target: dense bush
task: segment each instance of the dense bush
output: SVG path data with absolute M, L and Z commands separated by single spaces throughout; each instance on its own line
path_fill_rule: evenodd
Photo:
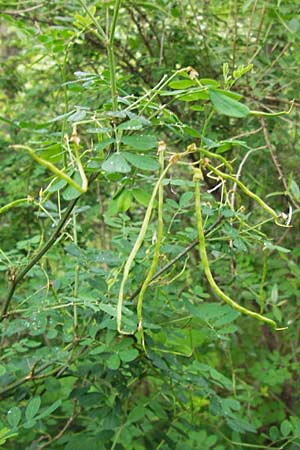
M 221 1 L 96 1 L 8 2 L 2 8 L 1 125 L 1 231 L 0 268 L 1 274 L 0 447 L 7 449 L 133 449 L 221 449 L 268 448 L 300 449 L 299 370 L 298 352 L 299 242 L 299 95 L 298 90 L 300 10 L 294 2 Z

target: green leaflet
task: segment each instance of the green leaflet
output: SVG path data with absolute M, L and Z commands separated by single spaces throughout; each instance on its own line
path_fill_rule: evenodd
M 137 168 L 148 171 L 153 171 L 158 170 L 159 166 L 158 162 L 153 158 L 149 156 L 130 153 L 128 152 L 123 152 L 122 154 L 130 164 Z
M 223 91 L 213 89 L 209 89 L 208 91 L 210 99 L 212 103 L 216 110 L 220 113 L 231 117 L 242 118 L 248 116 L 250 112 L 249 108 L 245 105 L 234 99 L 223 93 L 225 92 Z
M 131 136 L 124 136 L 122 139 L 122 143 L 126 145 L 131 148 L 144 151 L 152 149 L 157 147 L 157 139 L 155 136 L 151 135 L 135 135 Z
M 131 168 L 130 167 L 123 156 L 119 153 L 116 153 L 111 156 L 105 161 L 104 161 L 102 165 L 102 169 L 109 173 L 126 173 L 130 172 Z

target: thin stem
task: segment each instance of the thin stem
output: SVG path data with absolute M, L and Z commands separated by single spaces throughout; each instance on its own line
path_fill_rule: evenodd
M 74 298 L 77 298 L 78 294 L 79 276 L 79 265 L 77 262 L 75 265 L 74 281 L 74 285 L 73 294 Z M 78 304 L 74 303 L 73 308 L 73 317 L 74 335 L 76 338 L 78 326 L 78 316 L 77 305 Z M 73 240 L 75 245 L 77 246 L 78 242 L 77 233 L 77 227 L 76 214 L 74 209 L 72 213 L 73 217 Z
M 117 98 L 116 75 L 115 59 L 114 50 L 114 43 L 115 31 L 121 3 L 121 0 L 115 0 L 114 11 L 111 25 L 109 35 L 109 39 L 107 45 L 107 50 L 109 66 L 110 77 L 111 91 L 112 103 L 112 107 L 113 111 L 117 111 Z
M 109 42 L 111 46 L 112 46 L 114 42 L 115 32 L 117 21 L 119 13 L 120 6 L 121 4 L 121 0 L 116 0 L 115 3 L 113 16 L 111 25 L 110 29 L 109 38 Z
M 205 155 L 212 158 L 216 159 L 222 162 L 223 164 L 229 171 L 231 174 L 233 171 L 233 169 L 230 163 L 221 155 L 211 152 L 210 151 L 203 148 L 200 148 L 199 151 Z
M 109 67 L 110 79 L 111 91 L 112 105 L 112 109 L 113 111 L 117 111 L 117 90 L 116 86 L 115 65 L 115 60 L 113 48 L 110 44 L 107 47 L 107 51 Z
M 4 319 L 7 315 L 7 312 L 17 286 L 23 280 L 25 276 L 38 262 L 44 255 L 55 243 L 61 234 L 66 225 L 71 214 L 75 206 L 79 199 L 79 196 L 70 203 L 61 219 L 58 223 L 56 228 L 46 243 L 42 247 L 39 251 L 20 272 L 16 274 L 12 274 L 11 281 L 7 295 L 4 304 L 0 318 L 0 321 Z M 89 181 L 92 182 L 99 175 L 96 173 L 91 176 Z
M 31 269 L 53 245 L 56 241 L 60 235 L 66 224 L 79 198 L 75 198 L 69 205 L 61 219 L 52 235 L 35 256 L 29 262 L 25 267 L 25 268 L 15 275 L 12 275 L 10 287 L 5 301 L 0 319 L 1 320 L 5 317 L 16 288 L 18 284 L 22 281 L 25 276 Z
M 96 34 L 100 41 L 105 45 L 107 52 L 109 68 L 110 78 L 110 82 L 112 102 L 112 107 L 113 111 L 117 111 L 117 100 L 116 77 L 114 49 L 114 43 L 115 31 L 121 3 L 121 0 L 116 0 L 114 6 L 114 11 L 109 33 L 109 37 L 105 32 L 94 15 L 90 12 L 86 3 L 85 0 L 79 0 L 82 6 L 92 21 L 96 28 L 97 32 Z
M 260 313 L 262 314 L 264 310 L 265 299 L 264 290 L 264 286 L 267 274 L 268 259 L 268 255 L 266 250 L 264 250 L 263 257 L 263 268 L 262 275 L 260 283 L 259 293 L 260 303 Z
M 97 34 L 101 41 L 104 41 L 105 44 L 107 40 L 107 36 L 105 32 L 97 20 L 94 16 L 90 11 L 85 1 L 83 0 L 79 0 L 80 3 L 87 14 L 95 26 L 97 31 Z

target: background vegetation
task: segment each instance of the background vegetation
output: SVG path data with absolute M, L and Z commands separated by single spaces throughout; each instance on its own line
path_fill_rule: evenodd
M 4 449 L 128 450 L 157 449 L 300 449 L 299 356 L 299 203 L 299 131 L 300 7 L 292 0 L 218 0 L 88 1 L 7 1 L 1 5 L 1 154 L 0 208 L 1 232 L 0 265 L 1 333 L 0 376 L 0 446 Z M 202 248 L 202 263 L 197 244 L 200 222 L 195 210 L 195 175 L 201 178 L 201 205 L 210 270 L 222 291 L 240 305 L 276 324 L 277 330 L 226 305 L 207 280 Z M 142 283 L 145 287 L 142 315 L 136 308 Z M 163 163 L 170 170 L 159 179 Z M 288 110 L 294 98 L 294 107 L 289 114 L 275 115 Z M 144 218 L 148 207 L 149 224 Z

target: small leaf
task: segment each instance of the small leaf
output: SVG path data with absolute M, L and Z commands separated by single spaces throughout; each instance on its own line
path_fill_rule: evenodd
M 189 191 L 190 192 L 184 192 L 180 198 L 179 203 L 180 208 L 185 208 L 190 202 L 193 197 L 193 193 Z
M 123 190 L 119 196 L 117 201 L 118 211 L 125 212 L 130 208 L 132 201 L 132 195 L 130 191 L 125 189 L 126 190 Z
M 21 414 L 22 416 L 21 409 L 18 407 L 13 407 L 8 411 L 7 415 L 7 419 L 9 424 L 12 428 L 16 428 L 18 425 L 21 419 Z
M 6 367 L 4 365 L 0 364 L 0 376 L 4 375 L 6 372 Z
M 121 130 L 137 130 L 142 129 L 145 125 L 143 120 L 136 118 L 135 118 L 122 123 L 118 126 L 118 129 Z
M 78 197 L 83 194 L 79 191 L 79 190 L 72 186 L 68 185 L 67 186 L 64 190 L 62 195 L 65 200 L 69 201 L 74 199 Z M 79 172 L 76 172 L 72 177 L 72 178 L 79 186 L 82 184 L 82 180 L 80 175 Z
M 189 102 L 200 100 L 208 100 L 209 98 L 206 87 L 205 89 L 199 90 L 194 92 L 190 92 L 182 95 L 178 97 L 179 100 Z
M 265 247 L 271 250 L 276 250 L 282 253 L 290 253 L 291 251 L 292 250 L 276 245 L 274 245 L 270 242 L 266 241 L 265 243 L 264 241 L 264 247 Z
M 140 406 L 135 406 L 130 412 L 127 418 L 127 421 L 130 423 L 136 422 L 145 417 L 145 408 L 146 407 L 138 405 Z
M 149 156 L 143 155 L 139 155 L 127 152 L 123 152 L 123 155 L 129 163 L 133 165 L 133 166 L 142 170 L 147 170 L 151 171 L 158 170 L 159 168 L 159 163 L 153 158 Z
M 297 183 L 292 179 L 291 183 L 290 184 L 289 189 L 293 197 L 296 201 L 300 201 L 300 189 Z
M 11 431 L 9 428 L 5 427 L 0 430 L 0 445 L 1 445 L 5 444 L 7 440 L 14 437 L 18 435 L 17 433 Z
M 276 304 L 278 301 L 278 287 L 277 283 L 275 283 L 272 288 L 271 295 L 271 299 L 272 303 Z
M 137 358 L 139 354 L 138 350 L 133 348 L 134 349 L 129 349 L 121 350 L 119 353 L 120 358 L 122 361 L 123 362 L 128 362 L 132 361 Z
M 94 146 L 95 150 L 99 151 L 100 152 L 104 150 L 106 148 L 111 144 L 115 142 L 116 141 L 112 138 L 106 138 L 108 139 L 103 139 L 102 141 L 98 143 Z
M 105 161 L 104 161 L 102 165 L 102 169 L 109 173 L 126 173 L 130 172 L 131 168 L 130 167 L 123 156 L 119 153 L 116 153 L 111 156 Z
M 287 25 L 291 32 L 293 33 L 297 33 L 299 31 L 300 27 L 300 22 L 298 18 L 297 17 L 293 17 L 288 23 Z
M 37 413 L 39 409 L 41 404 L 41 400 L 39 396 L 38 396 L 31 399 L 28 404 L 25 411 L 25 416 L 27 420 L 27 421 L 31 421 L 31 420 Z
M 136 188 L 132 190 L 132 193 L 136 201 L 142 205 L 146 207 L 148 206 L 151 196 L 151 194 L 144 190 Z
M 36 421 L 37 420 L 34 419 L 26 421 L 23 425 L 24 428 L 28 429 L 32 428 L 36 425 Z
M 225 91 L 209 89 L 209 96 L 212 103 L 215 108 L 218 112 L 227 116 L 240 118 L 245 117 L 250 113 L 249 108 L 245 105 L 230 97 L 223 92 Z
M 217 88 L 221 85 L 220 84 L 218 81 L 211 79 L 207 78 L 203 78 L 201 79 L 200 80 L 201 84 L 204 85 L 205 85 Z
M 269 435 L 272 440 L 275 441 L 279 438 L 279 431 L 277 427 L 275 426 L 271 426 L 273 427 L 270 427 L 269 431 Z
M 292 426 L 290 422 L 288 420 L 284 420 L 281 424 L 280 426 L 280 430 L 283 436 L 286 437 L 290 434 L 292 430 Z
M 78 109 L 77 111 L 70 116 L 68 117 L 67 121 L 70 122 L 78 122 L 82 120 L 86 117 L 86 112 L 87 111 Z
M 36 415 L 36 419 L 40 419 L 49 416 L 53 412 L 61 405 L 62 401 L 61 399 L 60 399 L 56 401 L 51 405 L 43 411 L 37 416 Z
M 172 89 L 184 89 L 188 88 L 192 86 L 195 86 L 195 82 L 191 80 L 187 79 L 185 80 L 178 80 L 170 82 L 169 85 Z
M 112 370 L 117 370 L 120 366 L 120 359 L 118 355 L 117 354 L 113 354 L 108 358 L 107 363 L 107 367 Z
M 151 135 L 136 135 L 132 136 L 124 136 L 122 139 L 122 143 L 123 143 L 128 146 L 137 150 L 140 150 L 144 151 L 152 149 L 157 147 L 157 140 L 155 136 Z

